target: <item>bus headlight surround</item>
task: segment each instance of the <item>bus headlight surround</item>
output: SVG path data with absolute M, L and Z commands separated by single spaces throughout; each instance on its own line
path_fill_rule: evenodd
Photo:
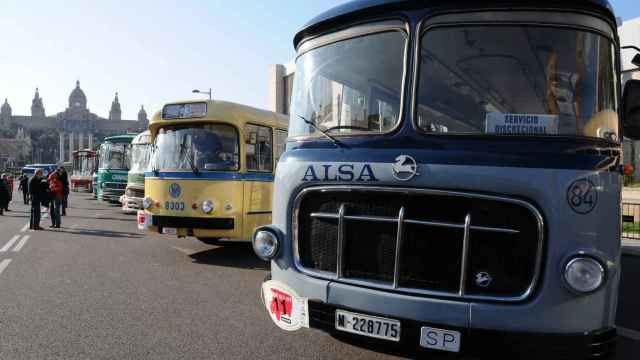
M 148 209 L 152 207 L 154 202 L 153 203 L 153 199 L 150 197 L 145 197 L 142 202 L 142 204 L 144 209 Z
M 254 251 L 258 257 L 265 261 L 269 261 L 277 256 L 280 246 L 278 236 L 272 231 L 266 228 L 262 228 L 257 230 L 254 235 L 252 239 L 252 243 Z
M 208 200 L 207 200 L 202 203 L 202 211 L 207 214 L 209 214 L 213 212 L 214 210 L 214 204 L 212 201 Z
M 583 256 L 578 256 L 570 259 L 566 264 L 564 268 L 563 278 L 565 283 L 570 290 L 578 294 L 587 294 L 592 293 L 599 289 L 605 282 L 605 269 L 599 261 L 591 257 Z

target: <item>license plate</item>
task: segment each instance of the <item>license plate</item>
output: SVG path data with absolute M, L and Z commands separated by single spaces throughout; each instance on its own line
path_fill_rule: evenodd
M 176 235 L 177 233 L 177 229 L 175 228 L 169 228 L 165 227 L 162 229 L 162 233 L 164 234 L 171 235 Z
M 460 352 L 461 333 L 456 331 L 439 329 L 426 327 L 421 328 L 420 344 L 422 347 L 452 352 Z
M 335 326 L 337 330 L 370 337 L 388 340 L 398 342 L 400 339 L 400 321 L 392 319 L 371 316 L 344 311 L 340 310 L 336 310 L 336 321 Z

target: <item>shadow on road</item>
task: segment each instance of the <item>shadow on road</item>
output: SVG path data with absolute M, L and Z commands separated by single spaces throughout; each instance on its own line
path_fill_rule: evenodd
M 63 228 L 54 231 L 65 233 L 77 235 L 82 235 L 98 237 L 117 238 L 141 238 L 145 235 L 137 233 L 122 232 L 106 230 L 94 229 L 72 229 L 63 227 Z
M 257 258 L 253 251 L 250 243 L 221 242 L 221 245 L 211 249 L 189 255 L 195 263 L 218 266 L 239 268 L 261 270 L 270 270 L 269 263 L 261 260 Z

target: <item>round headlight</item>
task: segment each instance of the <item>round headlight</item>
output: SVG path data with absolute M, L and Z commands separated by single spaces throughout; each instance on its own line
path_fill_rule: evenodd
M 214 211 L 214 205 L 212 201 L 208 200 L 202 203 L 202 210 L 203 212 L 208 214 Z
M 580 293 L 589 293 L 595 291 L 604 283 L 605 273 L 603 266 L 595 259 L 588 257 L 578 257 L 569 261 L 565 267 L 564 274 L 564 278 L 568 286 L 574 291 Z
M 265 230 L 258 230 L 255 234 L 252 240 L 253 249 L 257 256 L 262 259 L 267 261 L 273 259 L 277 255 L 279 248 L 279 242 L 277 236 L 273 232 Z
M 149 197 L 145 197 L 142 202 L 143 208 L 145 209 L 149 209 L 153 204 L 153 200 Z

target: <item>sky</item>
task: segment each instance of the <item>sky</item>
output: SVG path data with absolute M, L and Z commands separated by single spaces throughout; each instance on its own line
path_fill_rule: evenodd
M 0 11 L 0 101 L 7 97 L 15 115 L 30 115 L 31 102 L 36 86 L 40 89 L 47 115 L 54 115 L 68 107 L 68 97 L 78 79 L 88 99 L 88 108 L 99 116 L 107 117 L 115 92 L 119 93 L 123 119 L 136 119 L 140 106 L 144 105 L 150 118 L 164 102 L 200 97 L 190 92 L 196 88 L 204 90 L 212 88 L 214 98 L 232 101 L 262 108 L 267 108 L 269 64 L 289 62 L 294 55 L 292 40 L 296 31 L 317 14 L 348 0 L 193 0 L 174 1 L 162 0 L 111 0 L 99 1 L 73 0 L 2 0 Z M 625 20 L 640 16 L 637 0 L 611 0 L 618 16 Z

